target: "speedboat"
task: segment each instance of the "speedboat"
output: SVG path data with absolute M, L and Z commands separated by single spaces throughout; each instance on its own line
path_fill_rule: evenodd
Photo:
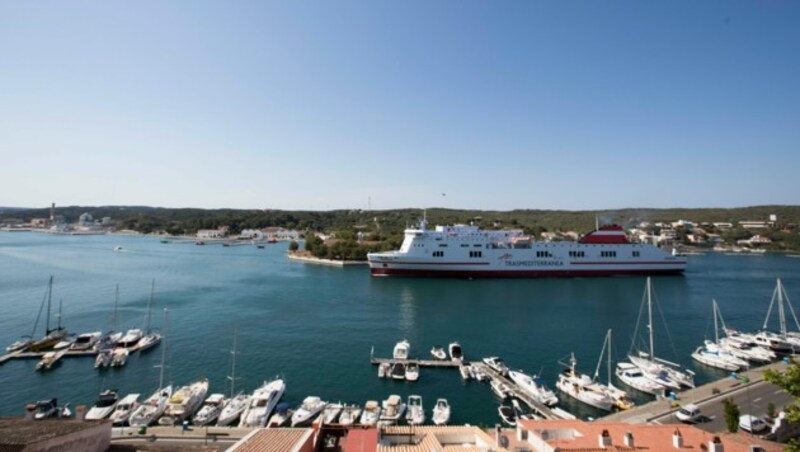
M 104 419 L 112 414 L 117 406 L 118 398 L 116 391 L 110 389 L 100 393 L 93 407 L 86 413 L 85 418 L 87 420 L 97 420 Z
M 459 367 L 459 371 L 462 378 L 465 381 L 470 380 L 471 376 L 470 366 L 461 364 Z
M 451 409 L 447 400 L 440 397 L 437 401 L 433 409 L 433 421 L 435 425 L 445 425 L 449 422 Z
M 391 378 L 398 380 L 402 380 L 406 378 L 406 368 L 404 364 L 398 362 L 393 364 L 391 372 Z
M 264 427 L 270 415 L 285 392 L 286 385 L 282 379 L 276 379 L 272 381 L 266 382 L 260 387 L 256 389 L 250 399 L 248 407 L 241 416 L 240 427 Z
M 115 409 L 110 416 L 113 425 L 120 426 L 126 423 L 135 409 L 138 405 L 138 400 L 141 394 L 135 393 L 126 396 L 118 402 Z
M 410 350 L 410 343 L 404 339 L 396 344 L 393 351 L 393 358 L 397 360 L 404 360 L 408 359 Z
M 56 365 L 67 351 L 67 349 L 61 349 L 63 350 L 46 352 L 36 366 L 36 370 L 49 370 Z
M 292 414 L 291 423 L 292 427 L 303 425 L 310 422 L 319 414 L 326 404 L 326 403 L 316 396 L 309 396 L 304 399 L 302 405 Z
M 390 395 L 387 399 L 382 402 L 382 411 L 379 422 L 383 425 L 394 425 L 401 419 L 406 410 L 406 406 L 399 395 Z
M 451 360 L 456 361 L 463 361 L 463 355 L 462 348 L 458 342 L 453 342 L 449 344 L 448 349 Z
M 244 393 L 240 393 L 229 400 L 222 410 L 217 421 L 217 426 L 226 426 L 237 420 L 249 405 L 250 397 Z
M 116 343 L 117 347 L 132 348 L 136 346 L 143 337 L 143 333 L 141 329 L 133 328 L 135 329 L 129 329 Z
M 173 387 L 169 385 L 156 391 L 147 399 L 134 410 L 129 419 L 129 425 L 136 427 L 144 427 L 148 426 L 157 420 L 165 411 L 167 404 L 173 393 Z
M 380 418 L 381 414 L 381 408 L 377 401 L 368 401 L 365 406 L 360 418 L 360 424 L 367 426 L 372 426 L 376 425 Z
M 415 363 L 410 363 L 406 366 L 405 379 L 409 381 L 417 381 L 419 378 L 419 366 Z
M 343 407 L 341 403 L 332 403 L 326 405 L 322 412 L 321 418 L 325 424 L 334 424 L 342 411 Z
M 504 363 L 502 359 L 498 357 L 489 357 L 482 360 L 488 367 L 502 375 L 504 377 L 508 375 L 508 367 Z
M 345 404 L 341 412 L 339 419 L 339 424 L 345 426 L 353 425 L 359 421 L 359 417 L 362 411 L 360 406 L 354 404 L 352 405 Z
M 170 397 L 164 411 L 164 416 L 159 421 L 159 425 L 177 425 L 190 417 L 195 413 L 203 402 L 208 391 L 209 383 L 207 378 L 202 378 L 186 386 L 182 387 Z
M 67 405 L 59 407 L 57 403 L 57 399 L 53 398 L 53 399 L 37 401 L 34 416 L 35 421 L 54 417 L 68 417 L 72 415 Z
M 649 394 L 656 395 L 664 393 L 665 387 L 646 377 L 638 367 L 630 363 L 624 362 L 617 363 L 616 371 L 616 375 L 619 380 L 626 385 L 639 391 Z
M 283 427 L 289 424 L 294 412 L 290 407 L 289 403 L 279 403 L 276 407 L 275 412 L 269 419 L 267 426 L 269 428 L 274 428 Z
M 392 365 L 391 364 L 387 362 L 382 362 L 384 363 L 379 364 L 378 371 L 378 377 L 381 378 L 385 378 L 391 375 L 391 369 Z
M 409 425 L 420 425 L 424 424 L 425 420 L 425 413 L 423 408 L 422 397 L 418 395 L 409 395 L 408 400 L 406 418 Z
M 492 390 L 496 396 L 500 398 L 501 400 L 505 400 L 509 396 L 510 390 L 508 386 L 499 379 L 493 379 L 490 385 Z
M 125 365 L 129 356 L 130 352 L 127 348 L 117 347 L 119 348 L 114 349 L 111 355 L 111 367 L 121 367 Z
M 102 335 L 102 332 L 98 331 L 97 332 L 93 332 L 81 334 L 76 337 L 74 342 L 70 346 L 70 350 L 77 351 L 87 351 L 93 349 L 100 339 Z
M 538 402 L 548 406 L 552 406 L 558 404 L 558 398 L 554 392 L 547 387 L 543 379 L 537 376 L 530 376 L 525 374 L 521 371 L 509 371 L 509 378 L 521 389 Z
M 19 339 L 6 347 L 6 352 L 10 354 L 15 352 L 22 351 L 28 348 L 33 342 L 32 338 L 29 336 L 23 336 Z
M 500 405 L 498 409 L 498 413 L 502 421 L 506 424 L 512 427 L 516 427 L 517 424 L 516 413 L 513 407 L 505 405 Z
M 123 251 L 123 247 L 120 245 L 118 245 L 114 247 L 114 251 L 119 252 Z
M 192 420 L 192 423 L 199 426 L 212 424 L 220 415 L 226 404 L 227 400 L 223 394 L 215 393 L 217 394 L 211 394 L 204 402 L 199 411 L 195 415 Z
M 447 356 L 446 353 L 442 347 L 433 347 L 431 350 L 431 355 L 435 358 L 433 359 L 441 360 L 445 360 Z

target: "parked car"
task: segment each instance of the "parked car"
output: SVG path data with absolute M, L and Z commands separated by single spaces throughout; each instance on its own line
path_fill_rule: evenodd
M 697 405 L 693 404 L 688 404 L 681 407 L 675 415 L 678 420 L 682 422 L 691 423 L 696 422 L 700 419 L 702 415 L 700 409 Z
M 739 417 L 739 428 L 747 432 L 754 433 L 760 433 L 766 430 L 769 427 L 765 421 L 758 417 L 746 414 Z

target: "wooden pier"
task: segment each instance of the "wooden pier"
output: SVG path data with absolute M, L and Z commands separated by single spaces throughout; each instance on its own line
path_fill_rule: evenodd
M 0 364 L 13 359 L 40 359 L 48 352 L 38 352 L 18 351 L 0 356 Z M 73 357 L 80 357 L 93 356 L 97 355 L 97 352 L 93 350 L 88 350 L 86 351 L 67 351 L 62 358 Z
M 457 369 L 462 363 L 458 361 L 446 360 L 430 360 L 408 359 L 377 358 L 372 356 L 369 358 L 372 365 L 379 365 L 385 363 L 391 364 L 398 363 L 402 363 L 406 365 L 411 364 L 416 364 L 420 367 L 447 368 L 452 368 Z

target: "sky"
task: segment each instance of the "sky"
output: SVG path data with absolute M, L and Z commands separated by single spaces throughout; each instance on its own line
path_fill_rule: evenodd
M 120 2 L 0 1 L 0 206 L 37 207 L 57 205 L 148 205 L 170 207 L 307 209 L 433 207 L 484 209 L 605 209 L 629 207 L 728 207 L 767 204 L 800 204 L 800 1 L 502 1 L 150 1 Z

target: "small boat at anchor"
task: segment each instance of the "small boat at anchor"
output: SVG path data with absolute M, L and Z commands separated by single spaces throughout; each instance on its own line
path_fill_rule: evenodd
M 447 357 L 445 350 L 441 347 L 433 347 L 431 350 L 431 354 L 434 359 L 439 360 L 445 360 Z
M 451 411 L 451 409 L 447 399 L 441 398 L 436 400 L 437 401 L 433 409 L 433 415 L 432 419 L 435 425 L 445 425 L 449 422 Z
M 100 393 L 97 400 L 90 410 L 86 413 L 85 418 L 87 420 L 100 420 L 109 417 L 116 409 L 119 400 L 116 390 L 109 389 Z

